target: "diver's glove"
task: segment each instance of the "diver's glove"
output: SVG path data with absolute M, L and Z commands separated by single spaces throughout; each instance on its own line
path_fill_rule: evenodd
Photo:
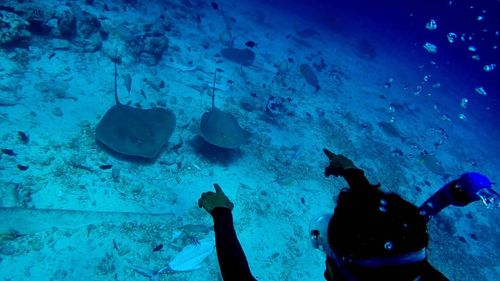
M 459 178 L 448 183 L 426 200 L 419 208 L 420 214 L 424 216 L 427 221 L 433 217 L 443 209 L 450 205 L 459 206 L 465 206 L 475 201 L 481 200 L 484 205 L 488 208 L 500 208 L 500 195 L 492 189 L 492 183 L 486 176 L 479 173 L 469 172 L 464 174 Z
M 340 154 L 335 154 L 327 149 L 326 148 L 322 150 L 329 159 L 329 166 L 325 168 L 325 176 L 328 177 L 332 175 L 337 177 L 339 176 L 343 176 L 344 171 L 348 169 L 357 169 L 357 168 L 351 160 L 344 156 Z
M 213 210 L 218 207 L 225 208 L 232 210 L 234 207 L 234 205 L 224 193 L 221 188 L 218 184 L 214 184 L 215 192 L 211 191 L 203 193 L 198 201 L 198 205 L 201 209 L 203 207 L 208 213 L 212 214 Z

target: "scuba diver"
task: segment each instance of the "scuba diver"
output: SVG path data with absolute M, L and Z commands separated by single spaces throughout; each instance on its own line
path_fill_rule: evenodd
M 379 189 L 379 185 L 370 184 L 363 171 L 355 166 L 353 162 L 344 156 L 324 149 L 324 153 L 329 159 L 329 165 L 325 169 L 325 176 L 344 177 L 349 187 L 341 190 L 333 215 L 325 215 L 313 220 L 310 226 L 310 235 L 313 246 L 326 254 L 326 269 L 323 276 L 329 281 L 360 280 L 429 280 L 436 281 L 448 279 L 428 263 L 426 252 L 429 238 L 427 231 L 426 223 L 441 210 L 449 205 L 464 206 L 472 202 L 480 200 L 489 208 L 500 207 L 500 195 L 492 190 L 492 184 L 488 178 L 478 173 L 467 173 L 445 185 L 427 200 L 419 208 L 394 193 L 385 193 Z M 234 205 L 223 192 L 219 185 L 214 184 L 216 192 L 207 192 L 202 194 L 197 204 L 211 214 L 214 220 L 214 225 L 217 253 L 223 279 L 227 281 L 246 280 L 256 280 L 251 273 L 244 253 L 235 233 L 231 211 Z

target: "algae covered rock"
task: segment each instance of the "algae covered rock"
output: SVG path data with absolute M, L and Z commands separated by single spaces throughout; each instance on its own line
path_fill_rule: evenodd
M 76 34 L 77 27 L 76 24 L 76 18 L 72 12 L 64 10 L 58 17 L 57 24 L 58 29 L 60 33 L 63 38 L 69 39 L 73 38 Z
M 155 65 L 159 62 L 162 57 L 163 53 L 168 49 L 169 45 L 169 41 L 166 35 L 165 29 L 162 25 L 158 24 L 147 24 L 137 29 L 141 31 L 134 35 L 133 39 L 129 43 L 129 47 L 137 60 L 150 65 Z
M 0 11 L 0 47 L 14 47 L 21 46 L 29 42 L 31 35 L 31 33 L 27 30 L 29 26 L 28 22 L 16 14 L 6 11 Z
M 99 20 L 96 15 L 87 12 L 83 12 L 81 17 L 80 22 L 78 25 L 78 29 L 79 33 L 83 36 L 83 38 L 87 39 L 92 35 L 99 32 L 101 28 L 101 24 Z

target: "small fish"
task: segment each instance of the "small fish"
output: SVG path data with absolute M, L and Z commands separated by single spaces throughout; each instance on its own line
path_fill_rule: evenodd
M 154 252 L 159 251 L 163 248 L 163 244 L 161 244 L 157 245 L 156 247 L 154 247 L 152 251 Z
M 124 84 L 126 88 L 130 95 L 131 89 L 131 87 L 132 79 L 130 74 L 126 74 L 124 77 Z
M 246 46 L 252 48 L 258 45 L 253 41 L 247 41 L 245 44 Z
M 24 144 L 28 143 L 29 141 L 29 135 L 22 131 L 18 131 L 18 136 L 20 141 Z
M 218 4 L 215 2 L 211 2 L 211 5 L 214 10 L 218 10 Z
M 1 152 L 5 154 L 11 156 L 13 156 L 18 155 L 11 149 L 1 149 Z
M 112 240 L 113 246 L 113 247 L 118 253 L 119 251 L 119 249 L 116 241 L 115 240 L 115 239 Z
M 48 58 L 49 60 L 55 56 L 57 54 L 55 53 L 51 53 Z
M 18 169 L 22 171 L 25 171 L 30 167 L 28 166 L 18 164 L 17 167 Z
M 140 92 L 144 99 L 148 99 L 147 98 L 143 89 L 141 89 L 141 92 Z
M 100 165 L 99 168 L 103 170 L 107 170 L 113 167 L 112 166 L 111 164 L 106 164 L 104 165 Z

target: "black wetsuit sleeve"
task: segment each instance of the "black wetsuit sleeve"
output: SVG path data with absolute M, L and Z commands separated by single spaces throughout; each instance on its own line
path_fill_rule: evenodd
M 363 170 L 354 168 L 344 170 L 343 175 L 344 179 L 346 180 L 348 184 L 350 189 L 354 191 L 362 191 L 365 189 L 370 189 L 378 187 L 370 184 L 368 180 L 365 176 Z
M 245 281 L 256 280 L 252 275 L 245 255 L 236 235 L 234 228 L 232 214 L 230 209 L 218 207 L 212 211 L 212 216 L 214 220 L 214 226 L 217 254 L 220 268 L 224 281 Z
M 419 280 L 426 281 L 448 281 L 450 280 L 446 277 L 440 272 L 432 266 L 426 261 L 423 266 L 422 271 L 421 279 Z

